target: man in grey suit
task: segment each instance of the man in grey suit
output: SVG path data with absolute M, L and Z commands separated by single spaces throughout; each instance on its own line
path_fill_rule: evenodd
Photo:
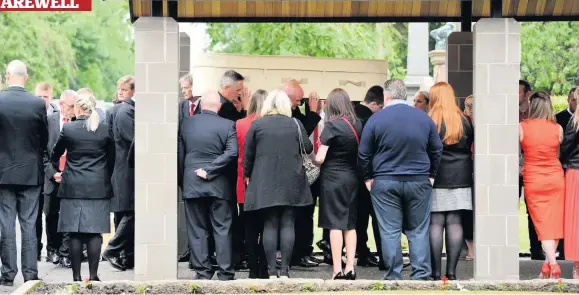
M 185 203 L 185 212 L 192 264 L 198 279 L 211 279 L 214 274 L 209 258 L 208 242 L 211 232 L 215 241 L 216 255 L 218 267 L 218 279 L 223 280 L 234 280 L 234 273 L 232 263 L 232 235 L 231 230 L 233 209 L 235 197 L 235 185 L 229 176 L 231 169 L 236 169 L 232 164 L 236 161 L 238 153 L 237 138 L 234 121 L 219 117 L 218 113 L 221 106 L 219 93 L 213 91 L 203 95 L 201 99 L 202 110 L 200 114 L 185 118 L 181 121 L 179 135 L 178 162 L 178 172 L 180 185 L 183 189 L 183 199 Z
M 0 285 L 11 286 L 18 271 L 15 221 L 18 215 L 21 228 L 21 262 L 24 281 L 38 280 L 36 223 L 39 207 L 39 200 L 44 179 L 44 171 L 43 158 L 48 138 L 46 105 L 43 100 L 25 91 L 24 86 L 28 78 L 26 65 L 17 59 L 8 64 L 5 75 L 8 86 L 7 90 L 0 93 L 0 149 L 0 256 L 2 263 Z

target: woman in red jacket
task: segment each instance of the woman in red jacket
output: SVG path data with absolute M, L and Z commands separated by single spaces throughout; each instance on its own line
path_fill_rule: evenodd
M 244 178 L 243 170 L 244 148 L 246 135 L 253 121 L 257 119 L 261 111 L 263 103 L 268 94 L 265 90 L 259 90 L 251 96 L 247 117 L 236 122 L 236 128 L 239 152 L 238 155 L 238 172 L 236 193 L 240 211 L 240 215 L 245 227 L 245 246 L 248 257 L 249 274 L 249 278 L 268 278 L 268 270 L 264 252 L 260 237 L 263 229 L 263 223 L 257 211 L 245 212 L 243 207 L 245 194 L 246 182 Z

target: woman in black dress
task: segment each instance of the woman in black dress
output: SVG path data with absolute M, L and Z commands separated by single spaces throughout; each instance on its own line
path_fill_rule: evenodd
M 294 225 L 295 221 L 295 212 L 300 207 L 311 205 L 313 201 L 307 180 L 302 158 L 300 144 L 300 136 L 305 139 L 303 143 L 305 151 L 308 155 L 314 149 L 301 122 L 292 118 L 291 102 L 286 94 L 279 90 L 273 90 L 264 101 L 261 113 L 261 118 L 255 120 L 251 125 L 245 139 L 243 170 L 248 183 L 245 195 L 244 211 L 248 212 L 258 210 L 264 220 L 264 227 L 262 237 L 270 278 L 277 278 L 276 255 L 279 246 L 281 250 L 281 270 L 279 274 L 279 278 L 289 278 L 289 264 L 291 260 L 295 237 Z
M 362 123 L 357 118 L 348 94 L 342 89 L 333 89 L 328 96 L 326 107 L 326 122 L 320 137 L 321 145 L 316 156 L 316 161 L 321 164 L 320 183 L 321 188 L 319 208 L 319 227 L 330 230 L 330 240 L 333 263 L 333 279 L 355 279 L 354 262 L 356 250 L 356 245 L 357 193 L 358 187 L 357 158 L 359 139 L 362 129 Z M 342 268 L 341 253 L 344 240 L 345 240 L 347 261 L 344 272 Z
M 58 193 L 60 199 L 60 214 L 57 231 L 70 234 L 70 256 L 74 281 L 81 281 L 81 264 L 83 256 L 83 243 L 87 244 L 90 281 L 99 281 L 98 271 L 102 242 L 101 233 L 110 233 L 110 199 L 112 192 L 110 181 L 114 162 L 114 143 L 108 132 L 109 128 L 106 124 L 99 124 L 99 116 L 96 110 L 96 103 L 93 94 L 81 94 L 75 103 L 74 108 L 76 120 L 64 125 L 51 155 L 51 163 L 58 172 L 54 175 L 55 181 L 61 182 Z M 63 170 L 60 164 L 62 155 L 66 155 L 66 162 Z

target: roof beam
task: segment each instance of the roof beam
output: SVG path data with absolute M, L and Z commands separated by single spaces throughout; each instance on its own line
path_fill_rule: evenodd
M 472 2 L 473 1 L 470 0 L 466 1 L 462 1 L 461 4 L 461 31 L 464 32 L 471 32 L 472 24 Z
M 502 18 L 502 12 L 503 0 L 491 0 L 490 15 L 491 18 Z

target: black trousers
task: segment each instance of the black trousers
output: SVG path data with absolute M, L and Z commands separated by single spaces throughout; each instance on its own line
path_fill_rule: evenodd
M 243 204 L 239 204 L 237 205 L 231 206 L 232 210 L 232 230 L 233 254 L 232 260 L 234 265 L 246 259 L 245 242 L 246 239 L 245 234 L 245 223 L 246 221 L 243 214 Z M 214 244 L 211 250 L 215 251 Z
M 44 205 L 44 198 L 43 187 L 41 184 L 41 189 L 40 194 L 38 198 L 39 201 L 38 206 L 38 211 L 36 221 L 36 226 L 37 248 L 37 253 L 39 259 L 41 257 L 41 253 L 43 246 L 42 242 L 43 222 L 42 223 L 43 219 L 42 220 L 43 215 L 43 211 L 42 209 Z
M 209 236 L 213 236 L 215 243 L 216 257 L 218 265 L 218 278 L 221 280 L 230 280 L 234 279 L 234 273 L 232 261 L 232 233 L 231 229 L 232 223 L 232 206 L 236 206 L 232 201 L 209 197 L 205 198 L 186 199 L 184 202 L 188 236 L 190 248 L 191 260 L 193 267 L 197 274 L 197 279 L 211 279 L 215 273 L 209 259 L 209 246 L 208 244 Z
M 372 228 L 379 258 L 382 257 L 381 245 L 381 241 L 378 223 L 369 192 L 362 181 L 362 185 L 358 188 L 358 211 L 356 227 L 357 241 L 357 245 L 356 249 L 359 258 L 363 258 L 370 255 L 370 250 L 367 245 L 368 239 L 367 229 L 368 229 L 370 215 L 372 218 Z
M 109 241 L 107 246 L 105 250 L 108 254 L 112 256 L 119 257 L 124 250 L 126 259 L 130 262 L 134 261 L 134 246 L 135 224 L 135 211 L 125 211 L 123 212 L 115 212 L 115 234 L 113 238 Z
M 292 258 L 295 262 L 303 257 L 309 256 L 313 254 L 314 232 L 314 214 L 320 190 L 320 182 L 319 179 L 310 186 L 313 199 L 313 204 L 309 206 L 301 208 L 295 212 L 295 222 L 294 226 L 295 230 L 295 240 Z
M 60 199 L 57 195 L 58 191 L 56 188 L 52 194 L 44 194 L 44 197 L 42 210 L 45 216 L 45 231 L 47 238 L 47 243 L 46 247 L 47 251 L 57 252 L 62 257 L 69 257 L 69 251 L 70 235 L 67 233 L 59 233 L 57 229 L 59 217 L 60 205 Z

